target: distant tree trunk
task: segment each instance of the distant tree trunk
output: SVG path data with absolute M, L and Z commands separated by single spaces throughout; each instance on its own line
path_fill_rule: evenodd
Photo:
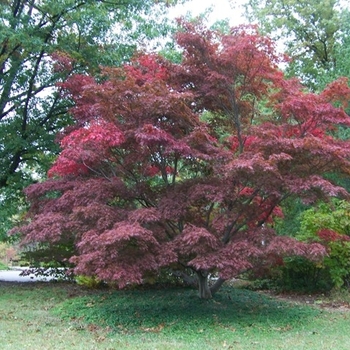
M 206 271 L 197 271 L 198 284 L 199 288 L 199 297 L 202 299 L 210 299 L 212 298 L 212 294 L 208 283 L 208 277 L 209 273 Z

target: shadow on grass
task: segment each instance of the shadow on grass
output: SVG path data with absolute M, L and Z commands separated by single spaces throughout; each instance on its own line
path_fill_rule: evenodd
M 196 332 L 210 328 L 232 329 L 236 331 L 254 328 L 260 331 L 283 330 L 302 326 L 306 324 L 313 318 L 319 315 L 320 311 L 309 307 L 301 307 L 278 301 L 255 292 L 228 287 L 223 289 L 213 300 L 200 300 L 195 291 L 187 289 L 148 290 L 101 292 L 93 295 L 71 299 L 66 301 L 55 308 L 55 313 L 66 319 L 74 320 L 109 328 L 112 332 L 117 331 L 125 333 L 130 333 L 142 331 L 155 332 L 187 333 Z

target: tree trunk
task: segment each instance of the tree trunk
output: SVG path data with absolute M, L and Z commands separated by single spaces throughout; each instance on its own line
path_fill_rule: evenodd
M 208 272 L 204 271 L 196 271 L 197 275 L 199 288 L 199 297 L 202 299 L 210 299 L 212 298 L 212 294 L 208 283 Z
M 182 271 L 171 271 L 174 276 L 179 277 L 180 277 L 185 285 L 193 287 L 197 287 L 198 285 L 198 281 L 196 277 L 197 276 L 191 276 Z
M 222 285 L 226 280 L 220 277 L 216 280 L 216 281 L 211 287 L 210 289 L 212 296 L 219 290 Z

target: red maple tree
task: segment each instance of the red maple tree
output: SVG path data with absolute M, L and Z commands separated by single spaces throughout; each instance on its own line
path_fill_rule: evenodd
M 189 270 L 198 277 L 199 293 L 201 298 L 210 298 L 224 281 L 260 264 L 262 260 L 298 255 L 317 260 L 326 253 L 322 245 L 302 243 L 288 237 L 276 236 L 273 227 L 274 217 L 283 215 L 279 204 L 288 197 L 295 196 L 311 202 L 323 197 L 348 195 L 344 189 L 333 184 L 323 174 L 333 172 L 349 175 L 350 142 L 333 139 L 331 132 L 340 125 L 349 127 L 350 123 L 342 104 L 350 97 L 350 91 L 345 80 L 338 80 L 318 95 L 305 92 L 297 81 L 285 79 L 277 66 L 281 59 L 275 55 L 273 42 L 259 35 L 255 27 L 237 27 L 228 35 L 208 30 L 200 24 L 181 22 L 183 29 L 177 36 L 178 43 L 183 49 L 183 63 L 173 64 L 155 55 L 140 55 L 123 67 L 105 69 L 103 78 L 99 82 L 88 76 L 74 76 L 62 85 L 75 104 L 71 112 L 76 120 L 75 127 L 66 130 L 61 137 L 62 152 L 50 170 L 48 180 L 28 187 L 26 193 L 31 206 L 28 215 L 29 221 L 17 229 L 22 233 L 24 244 L 55 245 L 73 242 L 74 251 L 70 259 L 76 274 L 93 275 L 104 281 L 116 281 L 121 288 L 129 284 L 144 282 L 145 276 L 165 268 L 183 275 Z M 219 277 L 215 284 L 209 287 L 208 276 L 215 272 Z

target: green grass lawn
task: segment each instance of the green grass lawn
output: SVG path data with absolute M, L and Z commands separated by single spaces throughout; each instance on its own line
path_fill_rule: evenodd
M 350 349 L 350 311 L 326 311 L 314 306 L 304 306 L 277 300 L 255 292 L 227 287 L 220 292 L 215 299 L 207 301 L 198 299 L 195 291 L 188 289 L 168 289 L 125 291 L 116 291 L 106 290 L 90 291 L 73 284 L 36 283 L 20 284 L 0 283 L 0 339 L 1 349 L 58 349 L 161 349 L 250 349 Z

